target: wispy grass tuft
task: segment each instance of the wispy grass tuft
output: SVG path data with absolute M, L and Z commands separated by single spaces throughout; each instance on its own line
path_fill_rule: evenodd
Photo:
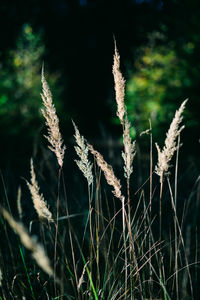
M 136 154 L 136 148 L 135 144 L 136 142 L 131 140 L 130 133 L 130 123 L 126 117 L 125 119 L 123 136 L 124 152 L 122 152 L 122 156 L 124 161 L 124 176 L 129 180 L 131 175 L 133 171 L 133 166 L 132 166 L 134 158 Z
M 77 146 L 74 147 L 76 152 L 80 159 L 81 160 L 75 160 L 76 163 L 83 174 L 87 180 L 89 187 L 93 182 L 93 178 L 92 169 L 93 165 L 90 161 L 89 163 L 88 154 L 88 152 L 89 150 L 86 142 L 83 136 L 81 136 L 79 131 L 75 123 L 73 121 L 73 125 L 75 130 L 75 135 L 74 135 L 76 142 Z
M 112 167 L 106 162 L 101 154 L 92 147 L 92 145 L 88 144 L 88 147 L 91 153 L 92 153 L 96 160 L 97 164 L 104 173 L 107 183 L 113 187 L 114 188 L 113 191 L 112 191 L 115 196 L 121 200 L 122 200 L 123 196 L 121 192 L 121 187 L 120 180 L 117 179 L 115 175 Z
M 41 109 L 43 115 L 46 120 L 46 123 L 48 132 L 48 136 L 45 136 L 50 144 L 49 149 L 53 152 L 55 153 L 59 165 L 62 169 L 64 157 L 66 147 L 63 143 L 63 142 L 59 127 L 59 120 L 57 116 L 56 112 L 52 99 L 52 95 L 49 87 L 44 75 L 44 70 L 42 67 L 42 73 L 41 77 L 43 92 L 41 95 L 44 105 L 45 109 Z
M 120 70 L 120 56 L 117 49 L 116 42 L 115 43 L 115 51 L 114 55 L 113 72 L 115 86 L 115 90 L 117 106 L 117 115 L 119 118 L 122 125 L 124 122 L 124 116 L 126 111 L 124 102 L 125 90 L 125 79 L 124 79 Z
M 8 211 L 3 208 L 1 208 L 1 212 L 3 216 L 7 221 L 11 227 L 18 235 L 22 243 L 26 248 L 32 252 L 33 257 L 37 263 L 43 270 L 45 272 L 50 276 L 53 276 L 53 270 L 51 267 L 50 261 L 45 252 L 43 246 L 38 243 L 35 239 L 30 236 L 24 226 L 20 223 L 14 220 L 12 216 L 8 213 Z
M 158 154 L 158 160 L 157 164 L 155 168 L 155 173 L 160 176 L 160 180 L 162 183 L 164 175 L 167 174 L 170 167 L 170 162 L 174 154 L 177 149 L 177 139 L 179 135 L 184 128 L 185 127 L 184 125 L 180 127 L 180 123 L 181 123 L 183 118 L 182 114 L 185 108 L 186 102 L 187 104 L 187 98 L 181 105 L 179 109 L 176 112 L 166 136 L 165 144 L 162 151 L 161 150 L 157 143 L 156 142 L 156 146 Z
M 17 205 L 18 213 L 21 221 L 22 217 L 22 213 L 23 214 L 22 210 L 21 199 L 21 188 L 19 185 L 17 196 Z
M 30 184 L 27 180 L 27 185 L 29 188 L 34 206 L 39 217 L 39 218 L 48 220 L 49 222 L 53 222 L 52 214 L 48 208 L 46 203 L 42 194 L 40 194 L 39 189 L 38 183 L 36 179 L 36 176 L 34 170 L 33 164 L 33 160 L 31 158 L 31 164 L 30 162 L 31 168 L 31 172 L 30 170 L 31 176 L 31 182 Z

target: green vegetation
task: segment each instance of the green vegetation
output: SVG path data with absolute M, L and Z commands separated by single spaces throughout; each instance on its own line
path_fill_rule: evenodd
M 196 77 L 196 72 L 195 68 L 191 69 L 190 60 L 192 60 L 194 56 L 196 44 L 192 38 L 183 45 L 181 51 L 177 47 L 179 42 L 173 41 L 168 41 L 164 34 L 159 32 L 154 32 L 150 34 L 148 44 L 139 48 L 135 57 L 134 68 L 129 71 L 129 79 L 127 83 L 127 107 L 129 114 L 130 120 L 134 122 L 137 132 L 139 133 L 148 128 L 149 124 L 148 120 L 151 119 L 153 130 L 154 128 L 154 137 L 158 139 L 166 125 L 172 117 L 172 113 L 175 109 L 178 101 L 179 104 L 182 100 L 182 96 L 183 94 L 190 98 L 191 105 L 187 113 L 190 117 L 187 123 L 187 127 L 191 129 L 195 135 L 197 135 L 199 124 L 199 119 L 197 115 L 193 113 L 192 103 L 195 107 L 198 96 L 195 92 L 197 86 Z
M 31 138 L 34 136 L 36 127 L 40 122 L 41 118 L 40 107 L 40 96 L 37 90 L 40 90 L 41 86 L 40 74 L 45 52 L 45 48 L 43 42 L 42 33 L 35 33 L 31 25 L 29 24 L 24 24 L 22 28 L 21 33 L 16 40 L 16 44 L 15 49 L 9 50 L 6 57 L 0 57 L 1 64 L 0 65 L 0 128 L 6 128 L 6 135 L 14 138 L 22 132 L 28 127 L 29 131 L 25 133 Z M 57 80 L 57 75 L 50 75 L 49 80 L 51 85 L 54 86 Z M 54 91 L 56 95 L 59 96 L 59 90 Z M 55 99 L 56 105 L 58 101 Z

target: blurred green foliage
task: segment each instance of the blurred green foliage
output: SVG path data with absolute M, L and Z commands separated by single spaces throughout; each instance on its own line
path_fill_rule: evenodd
M 0 125 L 1 131 L 4 131 L 7 137 L 11 137 L 16 136 L 23 132 L 27 127 L 29 138 L 34 135 L 36 130 L 39 126 L 41 117 L 40 109 L 42 105 L 40 94 L 41 90 L 41 69 L 45 53 L 45 48 L 41 32 L 37 33 L 34 32 L 32 26 L 29 24 L 24 24 L 21 32 L 16 41 L 16 45 L 15 49 L 9 50 L 5 58 L 0 58 Z M 51 87 L 53 86 L 53 91 L 55 91 L 54 86 L 56 86 L 58 75 L 54 75 L 46 76 Z M 58 96 L 60 91 L 57 87 L 55 94 Z M 53 101 L 57 104 L 56 99 Z
M 155 138 L 159 139 L 161 132 L 163 136 L 163 128 L 172 120 L 175 111 L 183 100 L 188 97 L 191 98 L 189 102 L 194 103 L 198 95 L 194 95 L 195 87 L 197 84 L 197 79 L 194 71 L 191 70 L 190 61 L 193 56 L 195 45 L 193 41 L 188 41 L 183 45 L 181 54 L 177 51 L 176 43 L 173 41 L 168 42 L 164 35 L 158 32 L 154 32 L 150 35 L 148 44 L 140 48 L 139 49 L 135 59 L 134 68 L 131 67 L 132 71 L 129 72 L 129 79 L 127 83 L 127 87 L 126 100 L 128 113 L 138 133 L 139 133 L 149 128 L 149 119 L 151 119 Z M 199 119 L 197 116 L 192 115 L 187 105 L 186 113 L 190 120 L 186 125 L 197 130 Z

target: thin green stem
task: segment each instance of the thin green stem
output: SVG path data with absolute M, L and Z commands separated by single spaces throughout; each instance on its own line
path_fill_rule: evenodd
M 21 246 L 19 244 L 19 246 L 20 253 L 22 260 L 26 273 L 29 285 L 32 296 L 33 299 L 36 300 L 33 289 L 30 278 L 27 268 L 24 256 L 22 250 Z
M 177 227 L 180 237 L 183 247 L 185 256 L 185 259 L 187 267 L 188 275 L 190 283 L 190 287 L 192 299 L 194 299 L 193 294 L 193 288 L 191 274 L 189 269 L 189 265 L 187 256 L 185 247 L 185 243 L 183 237 L 180 225 L 178 219 L 175 205 L 174 200 L 174 199 L 171 186 L 169 179 L 169 177 L 167 177 L 167 180 L 169 188 L 171 200 L 172 206 L 174 212 L 174 216 L 177 226 Z

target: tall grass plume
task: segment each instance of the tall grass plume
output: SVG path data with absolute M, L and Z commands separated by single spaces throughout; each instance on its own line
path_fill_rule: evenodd
M 115 86 L 115 90 L 117 106 L 117 115 L 119 118 L 122 125 L 124 122 L 124 116 L 126 111 L 124 102 L 125 92 L 125 79 L 124 79 L 120 70 L 120 56 L 117 49 L 116 42 L 115 43 L 115 49 L 113 67 L 113 73 Z
M 3 216 L 7 221 L 12 229 L 16 232 L 24 246 L 25 247 L 32 252 L 32 256 L 35 260 L 36 262 L 43 270 L 45 272 L 50 276 L 53 276 L 53 270 L 51 267 L 50 261 L 45 252 L 43 246 L 38 243 L 35 239 L 30 236 L 24 226 L 20 223 L 14 220 L 14 218 L 10 215 L 8 211 L 3 208 L 1 208 L 1 212 Z
M 136 154 L 136 150 L 135 141 L 132 141 L 131 137 L 130 136 L 130 124 L 127 118 L 127 116 L 125 119 L 123 136 L 124 152 L 122 152 L 122 156 L 124 161 L 124 176 L 129 180 L 131 175 L 133 171 L 133 166 L 132 166 L 134 158 Z
M 161 150 L 157 143 L 156 142 L 156 146 L 158 154 L 158 160 L 157 164 L 155 168 L 155 173 L 160 176 L 160 180 L 162 183 L 164 175 L 167 174 L 170 167 L 170 162 L 174 154 L 177 149 L 177 138 L 185 126 L 184 125 L 180 127 L 180 123 L 181 123 L 183 118 L 182 114 L 185 108 L 186 102 L 187 104 L 187 98 L 181 105 L 179 109 L 176 112 L 169 129 L 166 135 L 165 143 L 163 148 L 161 152 Z
M 31 164 L 30 162 L 31 168 L 30 172 L 31 174 L 31 182 L 30 184 L 27 180 L 27 185 L 30 191 L 33 203 L 39 218 L 48 220 L 49 222 L 53 222 L 52 214 L 48 208 L 43 196 L 40 192 L 39 189 L 38 182 L 37 182 L 35 173 L 33 165 L 33 161 L 31 158 Z
M 41 78 L 43 91 L 42 91 L 41 95 L 44 105 L 44 109 L 41 109 L 43 115 L 46 121 L 46 122 L 48 133 L 47 137 L 45 134 L 45 136 L 49 143 L 49 149 L 53 152 L 55 153 L 59 165 L 62 169 L 64 157 L 66 147 L 63 143 L 63 142 L 59 127 L 59 120 L 57 116 L 55 107 L 52 100 L 52 95 L 49 87 L 44 75 L 44 70 L 42 67 L 42 73 Z
M 76 152 L 80 159 L 81 160 L 75 160 L 76 163 L 86 179 L 87 179 L 89 187 L 93 182 L 93 178 L 92 169 L 93 166 L 91 162 L 89 161 L 88 156 L 88 150 L 89 152 L 88 146 L 83 136 L 81 136 L 79 131 L 75 123 L 73 121 L 73 125 L 75 130 L 75 135 L 74 135 L 76 142 L 77 145 L 74 147 Z
M 121 191 L 121 187 L 120 180 L 117 179 L 115 175 L 112 167 L 106 162 L 101 154 L 92 147 L 92 145 L 88 144 L 88 147 L 91 153 L 92 153 L 96 160 L 97 164 L 104 173 L 107 183 L 113 187 L 113 191 L 112 191 L 115 196 L 121 200 L 122 200 L 123 197 Z

